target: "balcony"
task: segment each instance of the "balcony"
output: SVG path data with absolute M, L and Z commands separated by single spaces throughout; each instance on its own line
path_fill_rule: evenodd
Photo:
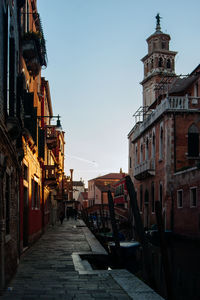
M 46 126 L 45 127 L 46 139 L 47 147 L 51 150 L 57 147 L 58 142 L 57 137 L 57 135 L 56 126 L 52 125 L 48 125 Z
M 199 109 L 200 107 L 200 98 L 198 97 L 190 97 L 186 96 L 175 96 L 165 98 L 156 108 L 155 110 L 151 110 L 153 111 L 141 122 L 136 123 L 135 127 L 133 129 L 133 137 L 132 141 L 133 141 L 137 138 L 153 123 L 164 113 L 170 111 L 178 113 L 179 112 L 190 111 L 194 111 Z
M 141 163 L 136 166 L 135 165 L 134 172 L 134 176 L 137 180 L 141 180 L 151 176 L 155 176 L 155 159 L 150 159 L 152 160 L 145 160 L 145 161 Z
M 50 187 L 51 188 L 56 188 L 58 184 L 57 171 L 57 167 L 54 165 L 45 165 L 44 168 L 45 175 L 44 176 L 44 184 Z
M 38 75 L 40 71 L 42 66 L 46 66 L 46 50 L 45 43 L 43 35 L 39 32 L 28 32 L 23 36 L 22 49 L 23 56 L 24 58 L 29 72 L 31 76 L 36 76 Z

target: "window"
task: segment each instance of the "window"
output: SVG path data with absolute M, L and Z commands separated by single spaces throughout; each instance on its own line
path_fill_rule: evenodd
M 169 58 L 167 61 L 166 67 L 168 68 L 171 68 L 171 62 Z
M 28 168 L 24 163 L 24 178 L 27 182 L 28 180 Z
M 159 147 L 160 145 L 159 150 L 159 158 L 162 159 L 163 157 L 163 129 L 161 125 L 160 130 L 160 143 Z
M 158 67 L 162 67 L 163 65 L 163 61 L 161 57 L 160 56 L 158 63 Z
M 194 96 L 197 97 L 198 97 L 198 83 L 195 84 Z
M 182 208 L 183 206 L 183 190 L 178 190 L 177 193 L 177 206 L 178 208 Z
M 154 60 L 152 58 L 151 63 L 151 69 L 153 69 L 154 65 Z
M 135 145 L 135 165 L 137 165 L 138 159 L 138 152 L 137 145 Z
M 28 32 L 29 30 L 29 26 L 30 28 L 29 23 L 29 19 L 30 15 L 29 10 L 29 2 L 30 1 L 26 0 L 23 10 L 23 28 L 24 32 Z
M 149 68 L 148 64 L 147 62 L 146 68 L 147 74 L 149 70 Z
M 150 159 L 149 158 L 149 141 L 147 137 L 146 142 L 146 160 Z
M 194 124 L 190 126 L 188 130 L 188 156 L 191 157 L 198 157 L 199 155 L 199 132 L 197 126 Z
M 143 188 L 141 184 L 140 189 L 140 209 L 139 207 L 140 211 L 141 212 L 142 212 L 143 204 Z
M 7 173 L 6 175 L 6 183 L 5 192 L 6 208 L 6 235 L 10 234 L 10 177 Z
M 160 181 L 159 192 L 159 199 L 162 207 L 163 197 L 163 187 L 161 182 Z
M 190 206 L 192 207 L 196 207 L 197 205 L 197 189 L 198 188 L 194 187 L 190 189 Z
M 152 140 L 152 158 L 155 158 L 155 133 L 153 133 Z
M 132 161 L 130 156 L 129 159 L 129 167 L 132 168 Z
M 162 42 L 162 49 L 165 49 L 166 47 L 166 42 Z
M 40 199 L 39 194 L 40 191 L 38 187 L 38 183 L 32 179 L 31 183 L 32 199 L 32 207 L 33 209 L 38 208 L 39 208 L 39 203 Z
M 143 160 L 143 145 L 141 143 L 140 150 L 140 162 L 144 161 Z
M 154 182 L 152 182 L 151 189 L 151 203 L 152 213 L 156 212 L 155 211 L 155 195 Z

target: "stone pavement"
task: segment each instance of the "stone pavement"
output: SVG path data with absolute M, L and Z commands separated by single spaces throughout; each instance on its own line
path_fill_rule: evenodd
M 40 299 L 57 300 L 83 299 L 87 300 L 94 299 L 98 300 L 115 299 L 128 299 L 141 300 L 146 299 L 151 300 L 160 300 L 162 298 L 156 294 L 148 287 L 142 283 L 126 270 L 96 271 L 81 265 L 78 253 L 105 253 L 105 251 L 91 233 L 81 220 L 64 220 L 63 224 L 52 227 L 21 257 L 20 262 L 16 276 L 10 283 L 6 291 L 1 298 L 3 300 L 19 300 Z M 133 290 L 134 285 L 135 294 Z

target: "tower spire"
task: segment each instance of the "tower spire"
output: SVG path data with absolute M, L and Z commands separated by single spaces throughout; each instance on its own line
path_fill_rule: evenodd
M 157 21 L 156 24 L 156 31 L 161 31 L 160 22 L 160 20 L 161 18 L 159 13 L 157 13 L 156 17 L 155 17 Z

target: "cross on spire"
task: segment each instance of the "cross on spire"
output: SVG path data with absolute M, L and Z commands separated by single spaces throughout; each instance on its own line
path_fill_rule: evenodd
M 160 31 L 161 29 L 160 24 L 160 20 L 161 18 L 159 13 L 157 13 L 156 17 L 155 17 L 157 21 L 156 24 L 156 31 Z

